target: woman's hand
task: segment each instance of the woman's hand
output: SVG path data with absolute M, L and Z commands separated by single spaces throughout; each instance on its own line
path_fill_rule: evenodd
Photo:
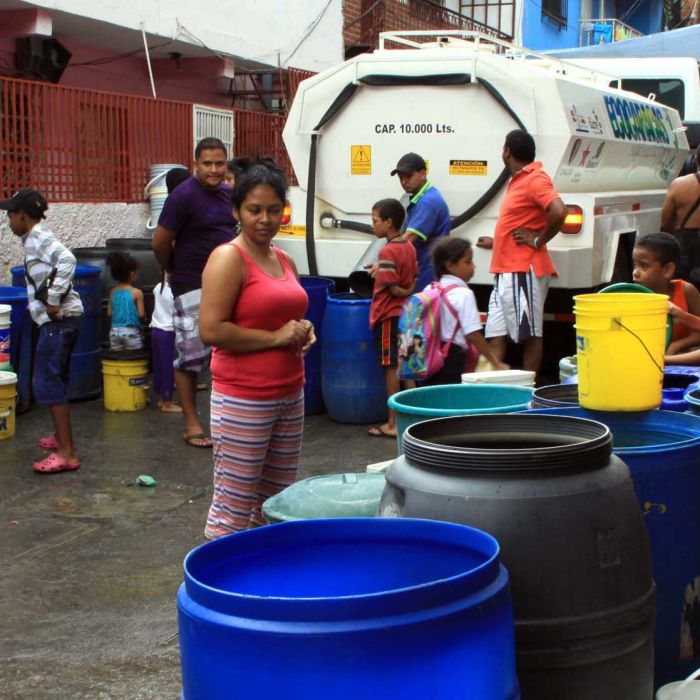
M 279 347 L 294 346 L 295 350 L 300 351 L 306 343 L 308 334 L 306 325 L 307 321 L 303 320 L 302 321 L 290 320 L 278 330 L 274 332 L 275 342 L 275 346 Z
M 306 340 L 300 351 L 300 355 L 303 357 L 307 354 L 311 347 L 316 343 L 317 339 L 315 334 L 315 330 L 313 325 L 309 320 L 304 319 L 300 323 L 304 324 L 306 328 L 307 335 Z

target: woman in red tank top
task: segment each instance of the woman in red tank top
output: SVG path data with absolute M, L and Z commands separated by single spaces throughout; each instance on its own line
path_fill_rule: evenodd
M 212 360 L 211 432 L 214 445 L 214 494 L 204 534 L 210 539 L 263 524 L 261 508 L 264 501 L 294 481 L 298 464 L 303 427 L 303 357 L 316 339 L 312 324 L 303 318 L 308 304 L 307 295 L 299 283 L 294 261 L 271 244 L 279 229 L 286 200 L 286 181 L 280 169 L 269 161 L 253 165 L 237 179 L 232 195 L 234 213 L 241 226 L 241 233 L 233 242 L 221 246 L 212 253 L 203 273 L 199 328 L 202 341 L 213 347 Z

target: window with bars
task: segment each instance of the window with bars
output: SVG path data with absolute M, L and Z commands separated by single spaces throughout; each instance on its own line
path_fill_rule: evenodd
M 561 27 L 566 26 L 567 20 L 567 0 L 542 0 L 542 16 L 553 21 Z
M 219 109 L 195 104 L 193 106 L 194 146 L 204 138 L 212 137 L 220 139 L 226 147 L 228 156 L 232 158 L 235 131 L 234 116 L 233 110 Z

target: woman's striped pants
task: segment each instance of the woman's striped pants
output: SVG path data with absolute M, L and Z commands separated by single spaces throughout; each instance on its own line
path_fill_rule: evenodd
M 254 401 L 233 397 L 213 390 L 211 396 L 211 432 L 213 443 L 214 471 L 214 493 L 205 530 L 205 537 L 212 539 L 253 527 L 264 523 L 261 508 L 264 501 L 295 481 L 301 448 L 304 417 L 304 402 L 303 391 L 296 395 L 278 400 Z

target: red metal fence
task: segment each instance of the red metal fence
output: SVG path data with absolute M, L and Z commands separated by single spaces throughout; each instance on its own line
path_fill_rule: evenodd
M 22 187 L 34 187 L 44 192 L 50 202 L 143 202 L 143 189 L 148 180 L 150 165 L 158 163 L 191 163 L 193 151 L 193 107 L 191 103 L 140 97 L 2 77 L 0 81 L 0 197 L 6 198 Z M 292 179 L 293 174 L 281 136 L 285 118 L 281 115 L 233 109 L 235 128 L 235 155 L 271 156 L 281 163 Z M 289 98 L 291 102 L 300 81 L 312 74 L 295 70 L 289 77 Z
M 0 195 L 7 197 L 20 188 L 31 186 L 45 193 L 50 202 L 142 202 L 150 164 L 162 162 L 190 163 L 192 158 L 192 104 L 152 99 L 2 77 L 0 81 Z
M 292 183 L 296 185 L 290 162 L 282 140 L 282 132 L 286 118 L 282 115 L 235 109 L 235 154 L 252 158 L 269 157 L 274 158 L 285 170 Z

